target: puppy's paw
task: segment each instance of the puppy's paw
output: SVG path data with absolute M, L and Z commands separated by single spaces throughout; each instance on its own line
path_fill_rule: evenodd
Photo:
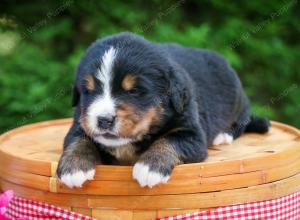
M 156 169 L 150 169 L 150 166 L 146 164 L 141 162 L 137 162 L 134 166 L 133 169 L 133 178 L 137 180 L 139 183 L 141 187 L 143 187 L 147 186 L 151 188 L 156 185 L 162 183 L 167 183 L 170 177 L 170 175 L 165 175 L 158 170 Z
M 57 171 L 57 175 L 62 183 L 63 183 L 70 188 L 77 187 L 82 187 L 83 183 L 89 180 L 93 180 L 95 173 L 95 166 L 94 162 L 75 155 L 69 154 L 65 155 L 63 155 L 59 162 L 58 168 Z
M 73 172 L 74 173 L 68 173 L 62 174 L 62 176 L 60 178 L 61 182 L 62 182 L 70 188 L 77 187 L 82 187 L 83 183 L 87 181 L 88 180 L 93 180 L 94 178 L 95 173 L 95 169 L 90 169 L 92 170 L 86 171 L 87 172 L 81 170 Z

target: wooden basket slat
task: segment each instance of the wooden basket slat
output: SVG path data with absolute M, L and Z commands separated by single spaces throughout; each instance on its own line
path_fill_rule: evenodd
M 288 150 L 276 153 L 271 151 L 263 153 L 255 158 L 251 158 L 239 160 L 235 160 L 215 162 L 208 162 L 191 164 L 187 164 L 176 166 L 172 174 L 172 179 L 188 179 L 200 177 L 210 177 L 226 175 L 241 173 L 246 173 L 254 171 L 263 170 L 281 166 L 292 162 L 299 159 L 300 143 L 295 145 Z M 100 165 L 102 166 L 97 166 L 95 180 L 127 181 L 132 181 L 132 168 L 124 166 L 125 167 L 115 166 L 108 166 Z
M 9 168 L 1 165 L 0 170 L 0 178 L 1 178 L 16 184 L 22 185 L 36 189 L 44 190 L 45 191 L 49 191 L 50 187 L 50 177 L 47 177 L 24 172 L 12 169 Z
M 208 209 L 227 205 L 247 203 L 278 198 L 300 190 L 300 173 L 291 177 L 281 180 L 261 185 L 236 189 L 212 192 L 191 194 L 169 195 L 155 195 L 133 196 L 103 196 L 64 194 L 59 194 L 37 190 L 22 186 L 0 179 L 0 186 L 2 190 L 14 189 L 16 195 L 34 200 L 47 202 L 55 205 L 67 207 L 75 207 L 97 209 L 110 209 L 133 210 L 169 210 L 176 209 L 180 210 L 201 209 Z
M 119 209 L 126 209 L 130 210 L 143 209 L 151 210 L 172 209 L 186 209 L 211 208 L 236 204 L 241 204 L 246 203 L 266 200 L 278 198 L 300 190 L 300 174 L 278 181 L 266 184 L 238 189 L 204 193 L 172 195 L 168 195 L 122 196 L 103 196 L 89 199 L 89 207 L 95 208 L 108 207 Z
M 170 179 L 170 181 L 166 184 L 155 187 L 151 189 L 149 188 L 141 188 L 136 182 L 114 181 L 93 181 L 89 182 L 82 188 L 75 191 L 66 187 L 58 181 L 57 182 L 56 190 L 60 193 L 66 193 L 98 195 L 159 195 L 176 194 L 195 193 L 226 190 L 263 184 L 290 177 L 300 172 L 300 160 L 298 160 L 293 163 L 283 166 L 262 171 L 258 171 L 214 177 L 198 177 L 198 179 L 174 180 Z
M 281 166 L 261 171 L 257 171 L 212 177 L 206 177 L 198 176 L 194 178 L 183 180 L 173 179 L 171 178 L 168 184 L 155 187 L 153 189 L 145 188 L 141 188 L 135 180 L 127 181 L 94 181 L 86 183 L 83 188 L 75 190 L 68 188 L 59 182 L 56 178 L 37 175 L 14 170 L 4 166 L 0 167 L 0 177 L 5 180 L 18 184 L 37 189 L 54 192 L 64 193 L 79 194 L 102 195 L 153 195 L 174 194 L 195 193 L 231 189 L 239 188 L 262 184 L 286 178 L 296 174 L 300 172 L 300 157 L 291 163 Z
M 132 216 L 133 218 L 131 219 L 136 220 L 152 220 L 157 218 L 158 217 L 157 215 L 157 211 L 151 211 L 139 210 L 137 211 L 133 211 L 133 216 Z
M 38 175 L 45 176 L 51 177 L 51 163 L 43 161 L 31 160 L 13 156 L 6 153 L 2 151 L 1 153 L 0 151 L 0 157 L 1 165 L 11 169 L 13 170 L 17 170 Z
M 3 191 L 9 190 L 13 189 L 15 194 L 15 195 L 32 200 L 44 202 L 62 207 L 71 207 L 88 208 L 88 196 L 84 195 L 62 194 L 57 193 L 53 193 L 45 191 L 32 188 L 21 185 L 16 184 L 0 178 L 0 189 Z

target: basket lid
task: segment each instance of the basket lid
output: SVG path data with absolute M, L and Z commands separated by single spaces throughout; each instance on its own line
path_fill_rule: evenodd
M 15 183 L 52 192 L 106 195 L 141 195 L 174 194 L 206 192 L 251 186 L 270 182 L 292 176 L 300 171 L 300 131 L 294 128 L 277 122 L 272 122 L 272 128 L 270 132 L 264 135 L 256 134 L 245 134 L 230 145 L 213 146 L 209 148 L 209 157 L 205 162 L 192 164 L 185 164 L 176 167 L 168 184 L 155 187 L 151 190 L 139 187 L 137 183 L 131 178 L 132 166 L 115 166 L 101 165 L 97 166 L 95 180 L 87 183 L 80 190 L 69 189 L 58 182 L 55 173 L 58 161 L 62 152 L 62 146 L 63 140 L 71 124 L 72 119 L 63 119 L 38 123 L 25 126 L 12 130 L 0 136 L 0 166 L 1 172 L 0 177 Z M 34 183 L 30 180 L 35 179 Z

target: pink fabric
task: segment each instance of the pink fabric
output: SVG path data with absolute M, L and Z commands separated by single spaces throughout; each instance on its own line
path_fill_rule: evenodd
M 160 220 L 300 220 L 300 192 L 299 192 L 276 199 L 264 201 L 230 206 L 222 207 L 215 209 L 193 213 L 185 214 L 171 217 L 157 218 Z
M 170 217 L 158 218 L 160 220 L 241 220 L 239 219 L 248 220 L 262 219 L 265 220 L 300 220 L 300 192 L 297 192 L 277 199 L 230 206 L 222 207 L 205 211 L 174 216 Z M 42 202 L 38 202 L 22 198 L 16 197 L 12 198 L 12 191 L 3 194 L 0 198 L 0 202 L 1 214 L 3 211 L 4 215 L 0 215 L 0 220 L 11 220 L 9 219 L 28 220 L 62 219 L 71 220 L 92 220 L 92 218 L 87 216 L 82 215 L 51 205 Z
M 16 197 L 14 197 L 11 201 L 7 208 L 5 215 L 7 218 L 16 219 L 19 217 L 25 217 L 25 219 L 32 220 L 55 220 L 59 219 L 70 220 L 93 220 L 93 218 L 86 216 L 57 207 L 56 206 L 47 204 L 48 203 L 34 201 L 22 198 Z
M 10 201 L 13 199 L 14 195 L 13 191 L 11 190 L 4 192 L 0 197 L 0 220 L 9 220 L 5 215 L 7 211 L 7 206 L 9 206 Z M 16 217 L 17 220 L 26 220 L 26 218 L 20 217 Z

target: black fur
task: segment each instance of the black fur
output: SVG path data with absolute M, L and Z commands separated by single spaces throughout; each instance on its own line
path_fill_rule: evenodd
M 235 72 L 222 56 L 208 50 L 188 48 L 175 44 L 162 44 L 150 42 L 141 37 L 128 33 L 122 33 L 99 40 L 92 44 L 79 64 L 73 96 L 73 106 L 75 106 L 74 123 L 65 140 L 64 146 L 66 151 L 75 139 L 84 137 L 96 146 L 100 154 L 102 162 L 108 164 L 118 163 L 117 159 L 106 150 L 110 147 L 95 142 L 92 137 L 86 134 L 79 123 L 79 119 L 93 101 L 95 96 L 100 93 L 100 87 L 92 94 L 87 94 L 84 85 L 84 77 L 88 74 L 95 75 L 102 64 L 99 62 L 104 54 L 110 47 L 114 47 L 118 52 L 113 65 L 112 94 L 116 100 L 129 103 L 144 112 L 160 103 L 164 111 L 159 124 L 154 124 L 146 135 L 132 143 L 137 148 L 135 152 L 143 158 L 148 157 L 153 161 L 166 159 L 169 157 L 153 157 L 153 143 L 162 138 L 167 141 L 169 149 L 177 157 L 172 163 L 168 161 L 167 172 L 164 166 L 157 168 L 157 172 L 164 170 L 164 175 L 171 172 L 175 164 L 182 163 L 188 163 L 199 162 L 205 159 L 207 155 L 207 147 L 212 144 L 213 139 L 221 132 L 231 133 L 235 139 L 244 132 L 267 132 L 270 125 L 267 120 L 250 116 L 248 99 L 244 93 L 239 78 Z M 134 73 L 139 79 L 139 88 L 129 95 L 120 88 L 120 83 L 126 73 Z M 162 148 L 154 152 L 164 152 Z M 57 173 L 61 176 L 61 170 Z M 87 156 L 81 159 L 86 160 Z
M 250 122 L 248 123 L 246 127 L 245 132 L 249 132 L 264 133 L 268 132 L 270 127 L 270 122 L 267 120 L 263 118 L 260 118 L 256 116 L 251 116 L 250 118 Z

